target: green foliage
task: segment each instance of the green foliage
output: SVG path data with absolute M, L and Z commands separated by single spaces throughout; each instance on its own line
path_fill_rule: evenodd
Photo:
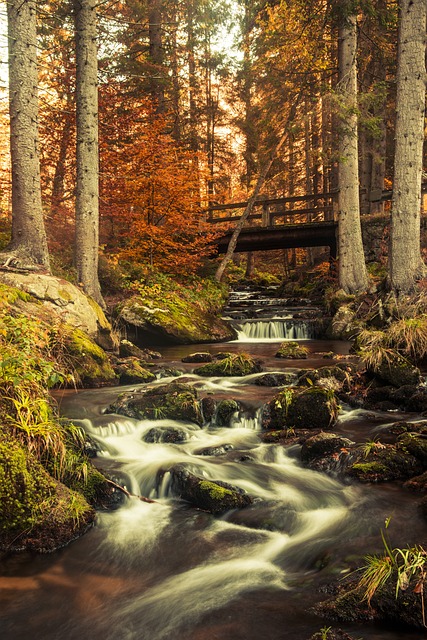
M 363 593 L 363 599 L 370 603 L 373 596 L 379 590 L 390 580 L 395 581 L 395 596 L 398 597 L 400 591 L 406 591 L 412 585 L 414 593 L 420 594 L 422 605 L 423 625 L 426 626 L 424 611 L 424 585 L 427 575 L 427 552 L 424 547 L 417 545 L 405 548 L 392 548 L 383 530 L 380 530 L 384 549 L 383 555 L 369 555 L 365 556 L 366 563 L 362 570 L 362 574 L 358 584 Z M 386 529 L 390 521 L 386 520 Z
M 285 342 L 280 345 L 278 350 L 275 356 L 279 358 L 300 359 L 305 359 L 309 353 L 309 349 L 297 342 L 291 341 L 289 342 Z
M 203 365 L 194 370 L 198 375 L 209 376 L 246 376 L 260 371 L 260 365 L 253 357 L 245 353 L 232 354 L 234 353 L 228 353 L 214 362 Z

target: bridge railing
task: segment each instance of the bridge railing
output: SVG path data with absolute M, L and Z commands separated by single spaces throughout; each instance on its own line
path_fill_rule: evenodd
M 288 224 L 318 222 L 336 220 L 338 212 L 338 191 L 315 194 L 299 195 L 280 198 L 260 198 L 255 202 L 252 213 L 248 217 L 248 226 L 256 226 L 269 227 L 281 224 Z M 211 205 L 208 209 L 207 221 L 214 224 L 233 222 L 240 218 L 248 202 L 237 202 L 225 204 Z M 392 199 L 392 190 L 378 190 L 372 190 L 368 197 L 371 202 L 386 202 Z M 421 212 L 425 214 L 427 210 L 427 182 L 422 182 L 422 199 Z
M 280 224 L 318 222 L 334 219 L 334 201 L 337 195 L 333 193 L 320 193 L 318 194 L 302 195 L 279 198 L 261 198 L 255 202 L 252 212 L 248 218 L 248 225 L 268 227 Z M 247 205 L 247 201 L 209 206 L 207 221 L 213 224 L 233 222 L 240 218 Z

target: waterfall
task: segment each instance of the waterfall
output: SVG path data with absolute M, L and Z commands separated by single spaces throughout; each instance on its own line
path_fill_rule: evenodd
M 249 320 L 235 325 L 238 333 L 238 340 L 242 341 L 253 340 L 259 340 L 264 341 L 270 339 L 279 339 L 298 340 L 309 339 L 313 337 L 312 325 L 303 320 L 297 320 L 286 318 L 288 319 L 254 320 Z

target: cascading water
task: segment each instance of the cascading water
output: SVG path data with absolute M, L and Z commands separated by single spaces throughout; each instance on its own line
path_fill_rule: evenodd
M 276 392 L 256 386 L 257 374 L 246 378 L 204 379 L 189 374 L 185 378 L 204 394 L 237 398 L 243 409 L 234 415 L 229 428 L 217 427 L 214 422 L 203 426 L 167 420 L 142 421 L 104 412 L 121 390 L 103 389 L 82 392 L 62 400 L 62 414 L 79 425 L 96 441 L 99 452 L 95 463 L 125 485 L 129 492 L 156 500 L 151 504 L 130 497 L 114 512 L 100 513 L 95 528 L 61 552 L 45 557 L 3 560 L 0 566 L 0 631 L 2 640 L 27 640 L 28 636 L 45 640 L 243 640 L 307 640 L 326 623 L 308 610 L 314 602 L 325 598 L 316 587 L 350 571 L 352 556 L 364 554 L 387 516 L 393 515 L 403 527 L 411 508 L 406 497 L 374 486 L 348 485 L 304 467 L 299 463 L 298 448 L 262 443 L 259 437 L 259 407 Z M 254 497 L 251 506 L 215 517 L 181 500 L 172 490 L 171 474 L 178 463 L 204 479 L 225 481 Z M 359 626 L 343 625 L 347 632 L 367 640 L 415 640 L 419 635 L 394 630 L 381 631 L 366 624 Z M 163 436 L 173 429 L 181 434 L 179 443 L 168 443 Z M 346 421 L 345 429 L 353 429 L 353 421 Z M 413 510 L 409 519 L 415 523 Z
M 305 340 L 314 338 L 315 330 L 313 318 L 321 316 L 320 309 L 313 307 L 303 307 L 304 313 L 310 315 L 310 319 L 303 319 L 298 317 L 302 310 L 301 304 L 304 300 L 295 301 L 278 298 L 274 298 L 262 291 L 233 291 L 231 295 L 227 306 L 224 312 L 225 317 L 231 321 L 237 332 L 239 341 L 293 340 Z
M 254 340 L 266 341 L 271 339 L 275 340 L 279 339 L 288 340 L 301 340 L 313 338 L 313 332 L 312 325 L 302 320 L 285 319 L 281 319 L 261 320 L 250 320 L 240 323 L 235 324 L 238 334 L 238 339 L 243 341 Z
M 118 512 L 101 515 L 99 527 L 105 530 L 105 538 L 99 551 L 108 561 L 133 570 L 135 565 L 148 563 L 148 575 L 144 572 L 144 589 L 118 600 L 103 632 L 105 638 L 117 638 L 117 629 L 121 630 L 120 638 L 141 639 L 140 628 L 144 628 L 144 638 L 155 640 L 191 637 L 188 630 L 211 612 L 221 610 L 250 592 L 285 592 L 298 573 L 312 570 L 331 544 L 331 538 L 356 527 L 358 506 L 361 502 L 360 490 L 341 484 L 330 478 L 302 468 L 294 457 L 278 446 L 261 444 L 253 420 L 237 415 L 232 428 L 199 427 L 168 420 L 155 421 L 156 428 L 160 431 L 173 427 L 185 432 L 185 440 L 179 444 L 167 444 L 163 442 L 145 442 L 144 438 L 153 426 L 153 421 L 139 421 L 115 415 L 98 416 L 92 421 L 87 417 L 80 422 L 99 446 L 99 464 L 109 466 L 112 461 L 117 472 L 126 479 L 127 489 L 132 493 L 152 498 L 157 502 L 149 506 L 136 498 L 129 500 Z M 219 520 L 191 508 L 171 493 L 168 471 L 176 464 L 183 464 L 194 473 L 207 479 L 225 481 L 254 496 L 254 505 L 243 511 L 230 513 Z M 156 569 L 156 559 L 163 550 L 174 556 L 166 571 Z M 213 450 L 225 445 L 226 453 L 218 456 L 200 455 L 200 451 Z M 169 575 L 179 557 L 179 570 Z

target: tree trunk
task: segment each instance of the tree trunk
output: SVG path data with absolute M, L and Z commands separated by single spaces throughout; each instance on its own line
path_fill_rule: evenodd
M 401 0 L 400 5 L 396 110 L 397 111 L 394 174 L 390 244 L 390 265 L 389 274 L 391 287 L 397 294 L 410 292 L 414 287 L 415 281 L 423 274 L 425 267 L 420 256 L 420 219 L 424 114 L 425 110 L 425 72 L 426 0 Z
M 74 0 L 76 43 L 76 113 L 77 141 L 76 156 L 77 162 L 75 262 L 77 269 L 79 282 L 83 285 L 84 291 L 104 307 L 98 277 L 99 219 L 99 183 L 98 124 L 97 60 L 96 0 Z
M 155 105 L 156 113 L 164 113 L 165 109 L 164 83 L 163 76 L 163 66 L 164 60 L 162 40 L 162 0 L 148 0 L 148 7 L 149 33 L 149 52 L 152 65 L 150 83 L 150 92 Z
M 9 51 L 10 136 L 12 172 L 12 241 L 5 253 L 9 251 L 18 258 L 19 266 L 36 265 L 49 269 L 49 257 L 43 218 L 41 194 L 39 151 L 38 116 L 36 21 L 36 2 L 29 0 L 25 2 L 14 0 L 7 2 Z
M 340 81 L 337 88 L 343 104 L 340 116 L 339 147 L 339 165 L 338 169 L 339 189 L 339 282 L 342 289 L 349 293 L 354 293 L 367 290 L 368 285 L 361 231 L 359 204 L 358 140 L 357 121 L 357 83 L 356 66 L 357 32 L 356 16 L 353 14 L 342 20 L 339 32 L 340 45 L 339 66 Z

